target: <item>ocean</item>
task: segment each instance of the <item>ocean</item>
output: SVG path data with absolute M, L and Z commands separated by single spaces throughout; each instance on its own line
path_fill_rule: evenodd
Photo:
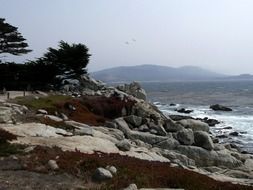
M 166 82 L 168 83 L 150 82 L 142 83 L 142 87 L 146 90 L 149 100 L 153 103 L 162 111 L 167 115 L 186 115 L 198 118 L 202 118 L 206 117 L 219 120 L 221 123 L 214 127 L 210 127 L 211 131 L 215 136 L 224 135 L 228 137 L 219 139 L 221 143 L 234 143 L 242 149 L 253 154 L 253 81 L 206 81 L 202 82 Z M 220 104 L 232 108 L 232 112 L 213 111 L 208 107 L 213 104 Z M 179 108 L 184 108 L 193 110 L 193 112 L 189 114 L 182 114 L 174 111 Z M 232 132 L 238 132 L 238 136 L 232 136 L 228 134 Z M 232 127 L 232 129 L 223 129 L 227 127 Z M 172 102 L 176 106 L 171 106 Z

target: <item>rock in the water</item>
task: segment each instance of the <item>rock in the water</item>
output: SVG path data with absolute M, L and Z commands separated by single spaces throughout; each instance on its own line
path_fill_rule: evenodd
M 239 136 L 239 133 L 235 131 L 228 134 L 231 136 Z
M 177 139 L 181 144 L 186 145 L 192 145 L 194 142 L 194 135 L 192 129 L 184 129 L 178 132 L 177 133 Z
M 93 175 L 93 179 L 97 181 L 102 181 L 110 179 L 113 177 L 110 171 L 106 169 L 100 167 L 99 169 L 98 167 Z
M 187 119 L 183 120 L 177 121 L 186 128 L 190 128 L 194 131 L 204 131 L 209 132 L 209 126 L 205 123 L 201 121 L 192 119 Z
M 137 185 L 135 184 L 130 184 L 129 186 L 121 190 L 138 190 Z
M 48 164 L 50 168 L 50 169 L 54 170 L 58 170 L 59 168 L 59 167 L 56 161 L 54 160 L 50 160 L 49 159 Z
M 211 138 L 207 132 L 201 131 L 195 131 L 194 133 L 195 145 L 203 148 L 207 150 L 213 150 L 214 146 L 213 142 Z
M 228 107 L 222 106 L 224 105 L 216 104 L 215 105 L 211 105 L 210 108 L 211 109 L 215 111 L 232 111 L 232 109 Z
M 215 125 L 220 123 L 218 120 L 214 119 L 210 119 L 206 117 L 203 119 L 198 119 L 206 123 L 210 126 L 215 126 Z
M 188 114 L 194 111 L 192 110 L 188 110 L 184 108 L 180 108 L 182 109 L 176 109 L 175 111 L 179 112 L 180 113 L 184 113 Z
M 126 122 L 131 124 L 132 125 L 136 127 L 139 127 L 142 123 L 142 118 L 134 115 L 129 115 L 131 116 L 124 117 L 124 118 Z
M 194 118 L 190 116 L 180 115 L 169 115 L 169 116 L 172 120 L 177 121 L 185 119 L 192 119 Z
M 125 139 L 121 141 L 120 140 L 117 144 L 116 142 L 116 146 L 120 149 L 118 150 L 125 151 L 129 151 L 131 149 L 131 145 L 129 141 Z

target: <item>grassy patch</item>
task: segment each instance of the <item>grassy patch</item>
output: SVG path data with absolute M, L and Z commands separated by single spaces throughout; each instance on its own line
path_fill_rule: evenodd
M 48 111 L 48 112 L 52 112 L 57 111 L 57 107 L 56 105 L 62 102 L 63 102 L 67 101 L 71 99 L 71 97 L 62 95 L 51 95 L 53 96 L 44 97 L 37 99 L 31 96 L 23 97 L 17 97 L 15 100 L 16 103 L 27 106 L 27 107 L 32 109 L 36 111 L 36 110 L 40 109 L 44 109 Z

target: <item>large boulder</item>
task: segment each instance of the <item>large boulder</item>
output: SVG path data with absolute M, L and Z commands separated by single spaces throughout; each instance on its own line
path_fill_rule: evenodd
M 117 124 L 117 128 L 123 132 L 125 136 L 129 138 L 131 131 L 131 130 L 126 122 L 123 118 L 118 118 L 113 121 Z
M 203 148 L 194 146 L 189 146 L 181 145 L 177 147 L 177 151 L 182 154 L 186 155 L 189 158 L 194 160 L 197 166 L 205 167 L 210 166 L 217 166 L 219 167 L 224 166 L 228 168 L 233 168 L 238 167 L 242 165 L 242 163 L 241 161 L 236 159 L 235 157 L 231 156 L 230 152 L 226 150 L 216 151 L 209 151 Z
M 183 119 L 185 120 L 181 120 L 177 122 L 179 123 L 185 127 L 186 128 L 190 128 L 194 131 L 204 131 L 209 132 L 209 128 L 208 124 L 205 123 L 201 121 L 192 119 Z
M 184 129 L 180 131 L 178 131 L 176 137 L 177 135 L 177 139 L 181 144 L 186 145 L 192 145 L 194 142 L 194 135 L 192 129 Z
M 167 133 L 164 128 L 160 123 L 156 124 L 153 122 L 151 122 L 149 123 L 149 127 L 152 131 L 152 129 L 156 131 L 156 134 L 162 136 L 166 136 L 167 134 Z
M 212 140 L 208 133 L 203 131 L 195 131 L 194 133 L 195 145 L 203 148 L 207 150 L 212 150 L 214 149 L 214 145 Z
M 218 104 L 213 104 L 215 105 L 211 105 L 210 108 L 211 109 L 215 111 L 232 111 L 232 109 L 228 107 L 226 107 L 222 105 Z

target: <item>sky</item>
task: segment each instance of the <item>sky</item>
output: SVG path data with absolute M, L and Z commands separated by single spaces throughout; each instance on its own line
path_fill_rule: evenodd
M 253 0 L 247 0 L 0 0 L 0 17 L 5 18 L 8 23 L 18 27 L 19 32 L 26 38 L 30 48 L 33 52 L 20 56 L 9 56 L 3 59 L 22 63 L 28 60 L 33 60 L 42 56 L 46 51 L 48 47 L 57 47 L 59 41 L 63 40 L 69 43 L 82 43 L 86 45 L 92 54 L 88 68 L 90 72 L 117 66 L 125 66 L 145 64 L 152 64 L 176 67 L 189 65 L 197 66 L 225 74 L 253 73 Z

